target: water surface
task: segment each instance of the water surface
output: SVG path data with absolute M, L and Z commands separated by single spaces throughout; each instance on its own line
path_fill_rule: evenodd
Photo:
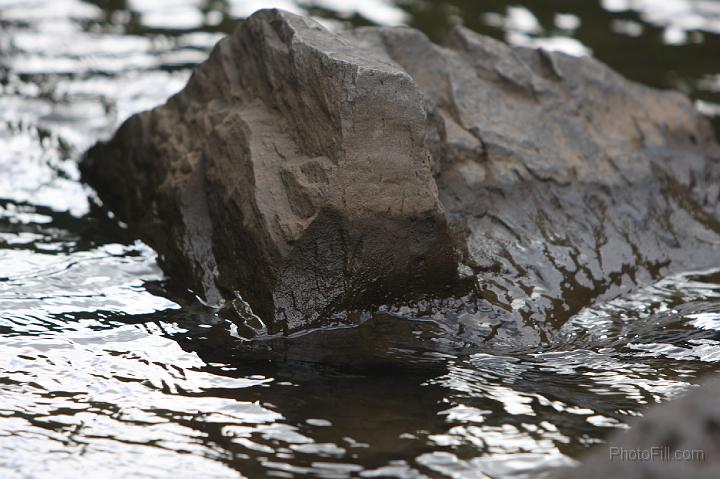
M 491 309 L 461 304 L 446 316 L 401 309 L 364 318 L 360 326 L 250 343 L 239 340 L 236 326 L 196 301 L 191 293 L 174 290 L 157 266 L 154 253 L 117 222 L 99 213 L 92 191 L 80 183 L 76 162 L 86 147 L 110 134 L 127 115 L 156 105 L 183 86 L 194 64 L 203 60 L 213 44 L 241 18 L 264 6 L 278 6 L 314 15 L 330 28 L 341 29 L 354 25 L 407 23 L 439 40 L 458 23 L 513 43 L 562 50 L 575 55 L 594 55 L 637 81 L 687 91 L 704 114 L 720 116 L 720 2 L 710 0 L 498 1 L 272 1 L 168 0 L 158 1 L 0 0 L 0 477 L 5 478 L 302 477 L 540 477 L 555 467 L 569 464 L 650 405 L 678 395 L 704 375 L 717 371 L 720 359 L 720 276 L 715 269 L 668 277 L 633 294 L 583 311 L 563 326 L 553 343 L 527 349 L 511 341 L 481 341 L 462 333 L 469 324 L 486 337 L 512 336 Z

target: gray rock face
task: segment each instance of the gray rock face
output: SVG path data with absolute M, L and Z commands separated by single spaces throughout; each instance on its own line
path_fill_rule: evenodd
M 440 197 L 453 228 L 465 232 L 463 262 L 472 269 L 480 297 L 516 315 L 543 339 L 571 316 L 593 302 L 610 298 L 672 271 L 719 265 L 718 184 L 720 151 L 709 123 L 697 113 L 687 98 L 679 93 L 659 91 L 628 81 L 596 60 L 509 46 L 458 27 L 442 47 L 431 44 L 423 34 L 410 29 L 360 29 L 352 35 L 373 51 L 382 51 L 413 77 L 430 100 L 431 142 Z
M 271 330 L 289 330 L 328 322 L 343 311 L 393 303 L 421 293 L 447 294 L 460 283 L 458 271 L 473 284 L 474 297 L 533 325 L 541 340 L 547 331 L 540 323 L 557 325 L 586 305 L 651 280 L 669 270 L 720 264 L 720 224 L 717 220 L 720 151 L 709 125 L 682 94 L 657 91 L 628 81 L 592 59 L 511 47 L 458 27 L 442 47 L 431 43 L 422 33 L 408 28 L 365 28 L 342 34 L 330 33 L 313 21 L 274 9 L 255 13 L 216 46 L 208 60 L 199 66 L 183 91 L 153 110 L 130 117 L 111 140 L 90 150 L 81 165 L 85 179 L 97 189 L 102 199 L 160 253 L 162 264 L 169 275 L 213 301 L 239 293 L 261 317 L 274 320 Z
M 645 416 L 632 423 L 629 430 L 616 434 L 610 438 L 607 445 L 597 446 L 581 467 L 559 473 L 558 478 L 606 479 L 611 478 L 638 479 L 709 479 L 720 477 L 720 409 L 717 405 L 717 399 L 720 395 L 720 382 L 716 379 L 706 383 L 683 397 L 650 409 Z

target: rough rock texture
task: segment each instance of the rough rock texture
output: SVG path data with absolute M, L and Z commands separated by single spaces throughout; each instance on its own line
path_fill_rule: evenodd
M 407 291 L 431 291 L 451 282 L 456 269 L 445 217 L 431 170 L 431 158 L 425 142 L 426 118 L 422 94 L 409 75 L 395 66 L 365 54 L 346 39 L 331 35 L 313 21 L 278 11 L 263 11 L 250 18 L 232 35 L 218 44 L 207 61 L 198 67 L 185 89 L 163 106 L 128 119 L 111 142 L 93 149 L 82 167 L 86 176 L 115 210 L 134 225 L 162 255 L 167 270 L 205 294 L 212 294 L 214 278 L 224 294 L 238 291 L 262 317 L 277 317 L 292 328 L 352 305 L 387 302 Z
M 430 135 L 439 194 L 453 228 L 465 232 L 463 263 L 471 268 L 481 297 L 516 316 L 543 341 L 571 316 L 595 301 L 610 298 L 673 271 L 720 266 L 718 207 L 720 149 L 708 122 L 696 112 L 688 98 L 677 92 L 661 91 L 632 83 L 596 60 L 509 46 L 459 27 L 451 33 L 444 47 L 431 44 L 423 34 L 408 28 L 374 29 L 357 30 L 353 35 L 371 51 L 382 51 L 415 79 L 430 101 Z
M 239 293 L 261 317 L 274 320 L 272 330 L 290 330 L 330 320 L 336 312 L 392 302 L 423 291 L 442 294 L 464 277 L 474 282 L 475 298 L 521 320 L 543 340 L 549 331 L 588 304 L 652 280 L 671 270 L 720 265 L 718 209 L 720 151 L 709 125 L 682 94 L 658 91 L 628 81 L 593 59 L 512 47 L 457 27 L 443 46 L 433 45 L 422 33 L 408 28 L 365 28 L 333 35 L 313 21 L 274 9 L 254 14 L 217 45 L 207 61 L 200 65 L 183 91 L 155 109 L 129 118 L 111 141 L 91 148 L 82 164 L 83 176 L 97 189 L 103 200 L 161 253 L 162 266 L 173 277 L 213 301 Z
M 630 424 L 630 429 L 612 436 L 606 445 L 598 446 L 586 459 L 581 467 L 559 473 L 560 478 L 606 479 L 611 478 L 636 479 L 708 479 L 720 477 L 720 409 L 717 401 L 720 394 L 720 382 L 716 379 L 706 383 L 683 397 L 650 409 L 645 416 Z

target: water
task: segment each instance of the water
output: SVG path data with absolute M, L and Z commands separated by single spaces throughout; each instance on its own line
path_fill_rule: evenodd
M 529 349 L 510 342 L 469 340 L 461 331 L 470 322 L 489 338 L 503 338 L 504 324 L 490 312 L 459 307 L 453 315 L 417 317 L 404 309 L 367 318 L 358 326 L 248 344 L 238 339 L 234 326 L 204 307 L 187 292 L 173 290 L 156 265 L 154 252 L 111 218 L 104 218 L 93 205 L 93 192 L 80 183 L 76 162 L 83 150 L 99 138 L 106 138 L 124 117 L 157 104 L 182 87 L 192 68 L 236 19 L 270 4 L 317 15 L 330 29 L 372 23 L 410 23 L 439 40 L 452 25 L 459 23 L 517 44 L 541 45 L 580 55 L 591 53 L 635 80 L 688 92 L 705 114 L 720 116 L 720 2 L 692 0 L 516 1 L 446 1 L 247 1 L 0 0 L 0 478 L 249 477 L 541 477 L 554 467 L 568 464 L 651 404 L 678 395 L 703 376 L 717 370 L 720 359 L 720 275 L 713 269 L 670 277 L 623 298 L 584 310 L 563 326 L 553 343 Z

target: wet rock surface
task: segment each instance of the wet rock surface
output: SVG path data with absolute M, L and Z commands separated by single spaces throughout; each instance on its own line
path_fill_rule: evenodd
M 342 34 L 330 33 L 314 21 L 276 10 L 257 12 L 217 45 L 209 59 L 198 67 L 184 90 L 156 109 L 131 117 L 110 141 L 91 148 L 82 164 L 84 178 L 97 189 L 104 202 L 158 251 L 168 275 L 215 303 L 238 293 L 273 331 L 289 331 L 334 321 L 345 311 L 412 299 L 424 293 L 447 297 L 459 285 L 472 284 L 466 302 L 487 304 L 533 332 L 534 340 L 542 341 L 569 317 L 595 301 L 614 296 L 672 271 L 719 265 L 717 207 L 720 150 L 709 125 L 682 94 L 651 89 L 626 80 L 595 60 L 508 46 L 458 27 L 443 46 L 432 44 L 421 32 L 406 28 L 365 28 Z
M 586 306 L 654 280 L 671 271 L 711 266 L 718 262 L 717 184 L 720 151 L 706 120 L 696 113 L 689 100 L 680 93 L 654 90 L 626 80 L 595 60 L 508 46 L 461 28 L 452 32 L 444 47 L 433 45 L 418 32 L 407 29 L 372 29 L 356 31 L 355 36 L 379 49 L 408 71 L 432 100 L 430 136 L 436 140 L 432 148 L 440 196 L 454 229 L 465 231 L 463 260 L 477 280 L 478 296 L 518 316 L 542 336 L 548 334 Z

